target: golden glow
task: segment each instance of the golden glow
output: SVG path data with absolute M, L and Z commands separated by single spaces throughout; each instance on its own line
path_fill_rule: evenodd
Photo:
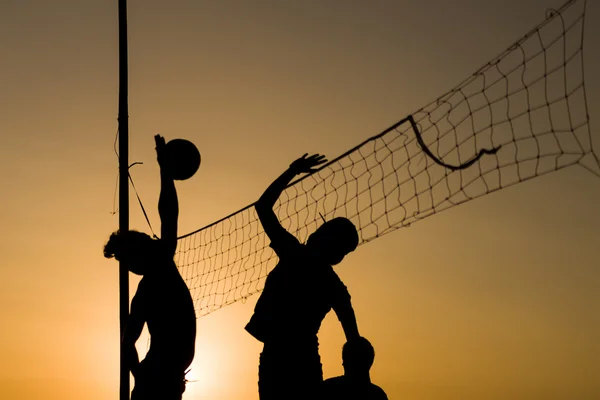
M 130 1 L 130 162 L 143 161 L 130 170 L 155 232 L 159 232 L 158 176 L 152 136 L 156 133 L 193 140 L 202 152 L 202 165 L 196 177 L 177 185 L 180 201 L 180 233 L 187 233 L 251 203 L 290 162 L 304 152 L 318 152 L 333 157 L 382 130 L 444 92 L 541 20 L 547 8 L 557 7 L 563 0 L 471 2 L 459 1 L 282 2 Z M 600 399 L 598 372 L 600 325 L 600 270 L 598 266 L 600 184 L 583 169 L 575 167 L 518 185 L 444 212 L 361 247 L 337 268 L 351 292 L 362 333 L 371 340 L 377 351 L 372 377 L 394 400 Z M 0 1 L 0 162 L 3 238 L 0 244 L 0 303 L 3 309 L 0 336 L 0 399 L 117 399 L 119 384 L 119 332 L 117 263 L 102 257 L 102 246 L 119 221 L 111 214 L 118 166 L 113 146 L 117 125 L 117 1 L 61 1 Z M 197 352 L 184 399 L 256 400 L 259 344 L 243 330 L 256 301 L 254 297 L 198 320 Z M 592 128 L 600 118 L 600 59 L 597 53 L 600 24 L 586 24 L 586 66 Z M 340 374 L 343 334 L 335 316 L 329 314 L 320 333 L 320 350 L 326 378 Z M 131 228 L 149 231 L 133 192 L 131 196 Z M 600 7 L 589 1 L 588 19 L 598 20 Z M 132 276 L 131 296 L 138 281 Z

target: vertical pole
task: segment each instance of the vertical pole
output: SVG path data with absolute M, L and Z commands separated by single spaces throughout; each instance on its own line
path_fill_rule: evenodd
M 128 59 L 127 26 L 127 0 L 118 0 L 119 58 L 119 101 L 118 118 L 119 140 L 118 146 L 119 152 L 119 229 L 121 233 L 129 230 L 128 153 L 129 126 L 128 121 Z M 119 299 L 120 333 L 120 400 L 129 400 L 130 382 L 129 370 L 126 356 L 122 341 L 129 313 L 129 278 L 127 268 L 120 263 L 119 268 Z

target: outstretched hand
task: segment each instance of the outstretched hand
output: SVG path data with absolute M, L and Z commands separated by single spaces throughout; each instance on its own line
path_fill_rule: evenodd
M 163 173 L 168 172 L 168 163 L 166 160 L 166 143 L 165 138 L 160 135 L 161 134 L 156 134 L 154 138 L 155 138 L 157 158 L 160 167 Z
M 165 139 L 160 134 L 156 134 L 154 138 L 155 138 L 156 147 L 155 147 L 157 154 L 157 158 L 159 165 L 163 166 L 164 158 L 165 158 L 164 154 L 164 150 L 166 145 Z
M 309 156 L 307 152 L 304 155 L 293 162 L 290 167 L 296 174 L 303 173 L 307 173 L 314 172 L 316 167 L 327 162 L 327 160 L 324 155 L 316 154 Z

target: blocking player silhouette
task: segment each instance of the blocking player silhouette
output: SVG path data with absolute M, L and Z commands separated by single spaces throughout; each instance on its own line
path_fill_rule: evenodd
M 278 256 L 279 262 L 267 277 L 264 289 L 256 305 L 246 330 L 263 344 L 259 365 L 259 396 L 261 400 L 309 399 L 316 394 L 323 380 L 322 367 L 319 354 L 317 333 L 326 314 L 333 308 L 349 341 L 359 337 L 357 324 L 349 293 L 346 287 L 332 268 L 357 247 L 358 234 L 354 225 L 347 218 L 336 218 L 324 223 L 310 236 L 305 244 L 301 244 L 298 239 L 284 229 L 273 211 L 273 207 L 283 190 L 296 175 L 310 172 L 327 161 L 324 156 L 317 154 L 309 156 L 305 155 L 291 163 L 289 168 L 270 185 L 254 206 L 266 234 L 271 241 L 270 245 Z
M 159 135 L 155 136 L 157 157 L 160 168 L 161 186 L 158 208 L 161 221 L 161 239 L 155 239 L 144 233 L 133 231 L 113 233 L 103 249 L 106 258 L 116 257 L 128 270 L 143 277 L 132 300 L 129 317 L 122 341 L 126 350 L 128 364 L 136 383 L 131 395 L 131 400 L 180 400 L 185 389 L 185 373 L 192 361 L 195 353 L 196 319 L 192 297 L 173 260 L 177 244 L 178 200 L 173 178 L 165 154 L 165 139 Z M 150 337 L 150 347 L 145 358 L 140 363 L 135 344 L 142 331 L 144 324 L 147 324 Z

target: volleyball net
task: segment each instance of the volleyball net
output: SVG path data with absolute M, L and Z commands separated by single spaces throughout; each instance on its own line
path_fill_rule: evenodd
M 340 216 L 348 218 L 356 225 L 362 244 L 460 204 L 515 184 L 573 165 L 581 165 L 598 175 L 599 161 L 592 148 L 584 82 L 583 51 L 585 0 L 570 0 L 558 10 L 549 10 L 546 19 L 510 47 L 455 87 L 432 102 L 412 113 L 381 133 L 368 139 L 326 164 L 317 171 L 291 183 L 283 193 L 274 209 L 283 226 L 303 241 L 322 223 L 321 214 L 328 220 Z M 261 291 L 268 273 L 277 262 L 251 203 L 246 207 L 200 229 L 179 238 L 176 262 L 192 294 L 198 316 L 205 315 Z

